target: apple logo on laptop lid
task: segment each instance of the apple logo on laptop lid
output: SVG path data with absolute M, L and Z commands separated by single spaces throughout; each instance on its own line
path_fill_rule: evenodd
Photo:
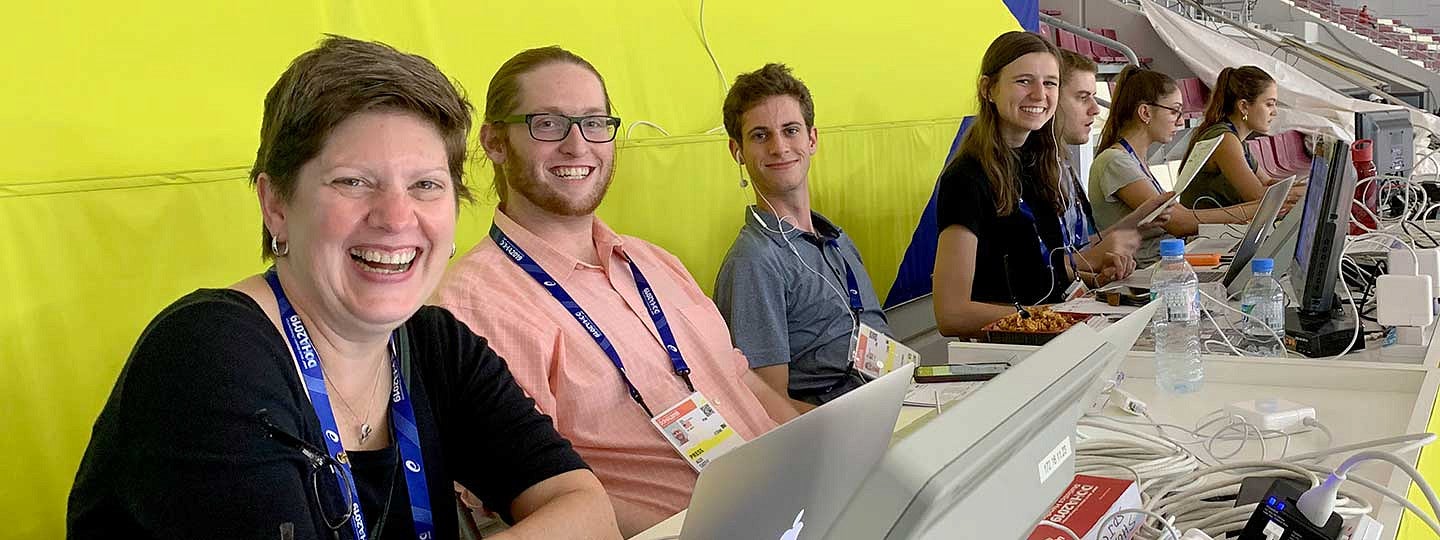
M 783 533 L 779 540 L 798 540 L 800 533 L 804 526 L 803 520 L 804 509 L 801 509 L 795 518 L 790 529 L 789 529 Z

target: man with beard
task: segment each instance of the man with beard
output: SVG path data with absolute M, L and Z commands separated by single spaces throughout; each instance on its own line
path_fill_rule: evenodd
M 723 318 L 679 261 L 663 249 L 636 238 L 617 235 L 594 214 L 611 180 L 619 118 L 613 117 L 602 77 L 589 62 L 557 46 L 523 51 L 501 66 L 489 84 L 480 142 L 494 167 L 498 203 L 489 237 L 452 264 L 436 299 L 481 336 L 505 359 L 515 378 L 581 455 L 608 491 L 623 533 L 631 537 L 687 506 L 699 469 L 724 450 L 753 439 L 798 414 L 791 405 L 750 371 L 745 357 L 732 346 Z M 681 438 L 672 433 L 686 418 L 694 424 Z

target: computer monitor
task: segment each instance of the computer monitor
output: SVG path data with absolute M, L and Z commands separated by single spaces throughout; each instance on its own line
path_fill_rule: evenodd
M 1074 477 L 1073 439 L 1077 422 L 1115 352 L 1115 345 L 1086 325 L 1075 326 L 970 395 L 937 413 L 932 412 L 896 433 L 889 451 L 850 501 L 843 515 L 825 538 L 840 540 L 990 538 L 1023 538 Z
M 1373 157 L 1377 170 L 1377 174 L 1408 177 L 1414 165 L 1415 152 L 1414 143 L 1414 133 L 1409 110 L 1401 108 L 1378 111 L 1362 112 L 1355 112 L 1355 130 L 1356 140 L 1367 139 L 1372 140 L 1374 151 Z
M 1297 298 L 1297 309 L 1301 315 L 1328 315 L 1335 303 L 1334 289 L 1338 278 L 1340 261 L 1350 220 L 1351 202 L 1357 175 L 1349 161 L 1350 142 L 1322 135 L 1316 145 L 1310 176 L 1310 182 L 1306 193 L 1290 276 Z

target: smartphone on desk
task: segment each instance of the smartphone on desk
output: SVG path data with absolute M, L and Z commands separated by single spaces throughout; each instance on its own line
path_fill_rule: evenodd
M 915 383 L 924 383 L 969 382 L 988 381 L 1008 369 L 1011 364 L 1004 362 L 996 362 L 992 363 L 952 364 L 927 366 L 917 366 L 914 376 Z

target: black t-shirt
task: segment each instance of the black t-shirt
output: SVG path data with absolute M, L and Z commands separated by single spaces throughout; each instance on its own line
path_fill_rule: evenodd
M 959 224 L 971 231 L 978 238 L 971 298 L 975 301 L 1010 304 L 1013 298 L 1007 290 L 1007 280 L 1014 293 L 1014 299 L 1025 305 L 1056 302 L 1066 289 L 1065 270 L 1059 263 L 1064 257 L 1062 238 L 1058 213 L 1053 202 L 1045 197 L 1037 185 L 1038 157 L 1023 148 L 1020 152 L 1022 197 L 1035 217 L 1033 221 L 1017 209 L 1005 216 L 998 216 L 990 181 L 977 160 L 969 156 L 960 156 L 943 171 L 939 182 L 936 211 L 938 231 Z M 1045 244 L 1043 256 L 1041 238 Z
M 284 338 L 250 296 L 233 290 L 200 290 L 178 300 L 155 318 L 140 337 L 96 423 L 68 501 L 67 525 L 69 538 L 150 538 L 183 539 L 280 538 L 281 524 L 292 523 L 295 539 L 353 537 L 348 522 L 334 535 L 324 522 L 310 480 L 311 467 L 299 450 L 268 437 L 255 413 L 263 408 L 277 427 L 323 450 L 322 433 Z M 459 482 L 506 519 L 513 499 L 534 484 L 564 472 L 585 468 L 585 464 L 516 383 L 501 358 L 445 309 L 426 306 L 405 323 L 411 344 L 408 382 L 421 443 L 432 514 L 437 538 L 455 538 L 457 530 L 453 482 Z M 348 452 L 367 528 L 375 526 L 387 499 L 391 500 L 383 529 L 370 538 L 414 538 L 408 491 L 394 444 L 383 450 Z M 318 496 L 338 500 L 341 492 L 333 477 L 321 472 Z

